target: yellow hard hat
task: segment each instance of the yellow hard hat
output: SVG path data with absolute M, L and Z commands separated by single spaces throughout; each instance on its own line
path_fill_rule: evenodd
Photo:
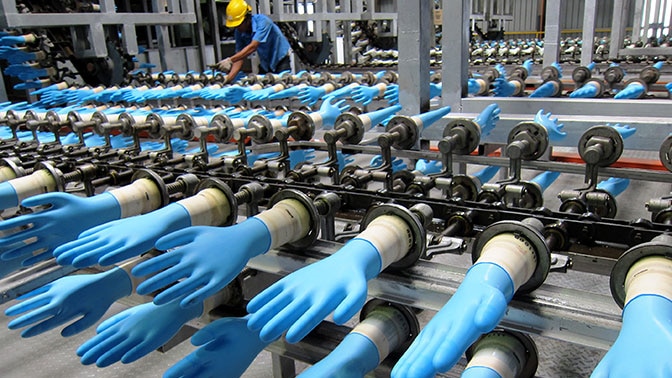
M 244 0 L 234 0 L 229 3 L 226 9 L 226 27 L 233 28 L 239 26 L 243 21 L 248 12 L 252 10 L 251 6 Z

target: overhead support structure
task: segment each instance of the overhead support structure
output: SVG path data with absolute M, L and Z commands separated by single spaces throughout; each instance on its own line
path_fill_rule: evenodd
M 546 67 L 559 60 L 560 52 L 560 19 L 562 0 L 552 1 L 546 2 L 545 24 L 544 52 L 543 57 L 543 66 Z
M 430 77 L 429 73 L 430 29 L 426 20 L 431 20 L 433 7 L 431 2 L 416 0 L 414 1 L 399 1 L 398 6 L 398 45 L 406 47 L 399 51 L 399 61 L 398 65 L 399 79 L 399 100 L 403 107 L 402 113 L 408 115 L 423 113 L 429 110 L 429 87 Z
M 442 38 L 442 51 L 451 53 L 442 53 L 442 106 L 451 106 L 453 112 L 457 112 L 461 111 L 461 98 L 467 96 L 467 91 L 469 59 L 469 18 L 471 9 L 469 0 L 458 1 L 442 0 L 442 27 L 443 35 L 456 36 L 453 38 Z
M 597 13 L 597 0 L 586 0 L 584 3 L 584 7 L 582 39 L 586 44 L 586 46 L 591 46 L 595 36 L 596 19 Z M 581 66 L 588 66 L 593 60 L 593 48 L 583 48 L 581 51 Z

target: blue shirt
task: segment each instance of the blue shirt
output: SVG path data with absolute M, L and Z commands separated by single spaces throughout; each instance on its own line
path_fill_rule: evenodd
M 252 32 L 250 33 L 235 31 L 236 51 L 240 51 L 253 40 L 260 42 L 257 50 L 260 60 L 260 64 L 263 69 L 269 72 L 275 72 L 278 62 L 284 58 L 288 53 L 290 47 L 289 43 L 280 30 L 278 26 L 274 24 L 268 16 L 260 14 L 252 14 Z

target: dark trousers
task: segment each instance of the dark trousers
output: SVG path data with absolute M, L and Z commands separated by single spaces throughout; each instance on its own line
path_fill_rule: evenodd
M 290 59 L 290 57 L 288 53 L 283 59 L 279 61 L 273 73 L 278 73 L 291 70 Z M 259 66 L 259 73 L 261 74 L 265 74 L 269 72 L 269 71 L 264 70 L 260 64 Z

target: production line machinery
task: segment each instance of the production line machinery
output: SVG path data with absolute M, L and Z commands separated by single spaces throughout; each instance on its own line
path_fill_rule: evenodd
M 642 177 L 638 170 L 608 167 L 618 161 L 635 129 L 625 126 L 596 125 L 583 133 L 576 151 L 584 164 L 552 162 L 548 146 L 565 136 L 558 119 L 543 113 L 512 128 L 500 145 L 501 158 L 485 151 L 480 140 L 495 128 L 501 111 L 492 103 L 475 118 L 446 121 L 447 107 L 408 117 L 397 115 L 399 105 L 366 112 L 369 99 L 386 92 L 389 81 L 369 92 L 347 88 L 367 104 L 349 109 L 335 85 L 326 83 L 297 95 L 322 101 L 318 110 L 256 109 L 240 105 L 244 97 L 248 105 L 290 89 L 283 86 L 225 86 L 205 92 L 237 107 L 172 107 L 144 95 L 136 108 L 84 105 L 46 110 L 37 105 L 5 104 L 0 116 L 7 127 L 0 147 L 1 163 L 0 204 L 5 211 L 0 241 L 3 302 L 38 289 L 7 310 L 11 329 L 25 328 L 23 335 L 28 338 L 86 315 L 63 330 L 63 336 L 74 335 L 96 322 L 115 300 L 132 294 L 153 297 L 153 301 L 130 308 L 98 326 L 98 334 L 77 350 L 82 362 L 103 367 L 119 361 L 130 363 L 168 342 L 188 320 L 199 318 L 209 324 L 191 339 L 200 348 L 168 371 L 165 376 L 238 376 L 264 347 L 314 364 L 304 376 L 361 375 L 373 370 L 396 377 L 427 376 L 450 370 L 465 353 L 470 362 L 464 376 L 533 376 L 539 359 L 529 333 L 610 350 L 594 373 L 628 375 L 653 367 L 666 376 L 670 309 L 669 279 L 669 198 L 650 199 L 651 221 L 617 219 L 616 196 L 626 188 L 628 178 Z M 615 303 L 624 308 L 622 324 L 616 306 L 569 289 L 561 294 L 544 283 L 548 275 L 576 269 L 610 276 Z M 584 181 L 559 194 L 563 206 L 555 210 L 544 207 L 544 192 L 558 175 L 581 169 Z M 471 253 L 473 265 L 467 272 L 441 262 L 441 255 Z M 442 126 L 443 137 L 421 150 L 423 129 Z M 661 162 L 669 171 L 671 138 L 667 137 L 660 149 Z M 362 310 L 353 330 L 321 321 L 333 312 L 334 323 L 344 324 Z M 427 324 L 419 325 L 417 314 L 422 310 L 439 311 Z M 546 165 L 554 169 L 526 181 L 522 178 Z M 67 275 L 92 266 L 105 267 L 100 273 Z M 670 183 L 669 174 L 646 172 L 655 181 Z M 486 167 L 481 171 L 455 169 L 455 163 Z M 292 345 L 298 342 L 316 354 L 301 355 Z M 500 166 L 508 166 L 508 174 L 491 182 Z M 78 89 L 55 89 L 49 98 Z M 617 177 L 600 182 L 600 172 Z M 283 278 L 269 286 L 269 275 Z M 83 99 L 88 93 L 67 94 Z M 641 321 L 643 315 L 658 321 Z

